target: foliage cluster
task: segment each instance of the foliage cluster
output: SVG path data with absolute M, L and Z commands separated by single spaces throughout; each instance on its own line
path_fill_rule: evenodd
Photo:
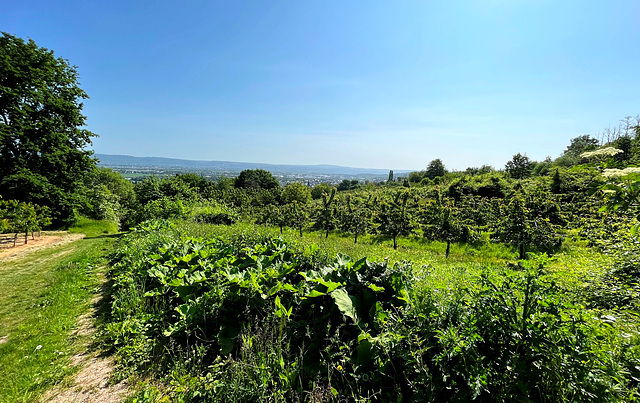
M 31 203 L 14 200 L 0 200 L 0 233 L 9 232 L 15 233 L 14 240 L 14 247 L 19 233 L 24 233 L 24 244 L 28 243 L 28 235 L 30 231 L 33 239 L 34 237 L 34 232 L 39 231 L 51 223 L 48 206 L 42 207 Z
M 5 198 L 49 207 L 54 225 L 70 225 L 75 218 L 74 211 L 80 203 L 79 193 L 84 175 L 96 165 L 91 156 L 92 152 L 84 148 L 89 145 L 94 134 L 82 127 L 85 123 L 85 118 L 82 114 L 82 100 L 89 96 L 78 86 L 78 72 L 68 61 L 54 56 L 53 52 L 37 46 L 32 40 L 26 41 L 3 32 L 0 41 L 0 192 Z
M 185 401 L 301 401 L 323 396 L 323 400 L 392 400 L 427 401 L 584 400 L 623 401 L 637 397 L 631 373 L 634 361 L 625 359 L 625 350 L 638 340 L 624 340 L 614 329 L 573 304 L 543 269 L 543 261 L 526 264 L 521 271 L 486 272 L 465 287 L 450 290 L 424 287 L 406 262 L 390 266 L 361 259 L 355 262 L 343 254 L 329 260 L 315 249 L 297 250 L 291 243 L 274 238 L 198 239 L 181 237 L 168 223 L 146 223 L 125 236 L 114 257 L 112 317 L 108 327 L 110 339 L 122 358 L 124 373 L 154 371 L 177 386 L 163 391 Z

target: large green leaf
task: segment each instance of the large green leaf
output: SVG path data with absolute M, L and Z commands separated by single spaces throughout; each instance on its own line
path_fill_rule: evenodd
M 330 293 L 340 311 L 346 316 L 347 316 L 357 323 L 357 315 L 352 300 L 347 292 L 344 288 L 339 288 Z

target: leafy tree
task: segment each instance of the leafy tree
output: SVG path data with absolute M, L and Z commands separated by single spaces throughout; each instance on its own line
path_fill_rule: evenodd
M 575 138 L 571 139 L 569 144 L 563 153 L 555 162 L 561 166 L 570 166 L 579 164 L 581 160 L 580 154 L 589 151 L 595 150 L 599 145 L 599 141 L 589 135 L 583 135 Z
M 324 193 L 330 194 L 331 190 L 332 190 L 332 186 L 326 183 L 320 183 L 322 184 L 315 185 L 311 190 L 311 195 L 312 199 L 316 200 L 321 198 Z
M 143 180 L 135 185 L 134 189 L 137 201 L 140 205 L 144 205 L 149 202 L 160 198 L 164 196 L 164 195 L 160 188 L 160 180 L 155 177 L 150 177 Z
M 24 233 L 24 243 L 28 244 L 28 233 L 31 232 L 33 238 L 33 231 L 37 230 L 40 223 L 45 223 L 47 220 L 39 220 L 36 213 L 37 207 L 31 203 L 14 200 L 8 200 L 1 203 L 3 204 L 2 211 L 6 220 L 6 225 L 10 231 L 15 232 L 14 247 L 19 233 Z M 45 210 L 40 210 L 44 212 Z
M 441 159 L 433 159 L 428 165 L 425 174 L 426 178 L 434 179 L 437 177 L 443 177 L 447 172 L 445 167 Z
M 287 221 L 287 225 L 298 230 L 301 238 L 303 235 L 303 230 L 305 226 L 309 223 L 309 218 L 308 205 L 295 202 L 288 204 L 284 206 L 281 210 Z
M 78 204 L 78 191 L 81 187 L 83 178 L 95 165 L 95 161 L 91 158 L 92 152 L 85 149 L 89 145 L 94 134 L 80 127 L 85 126 L 85 118 L 82 114 L 82 100 L 89 97 L 78 85 L 78 72 L 65 59 L 55 57 L 53 52 L 37 46 L 32 40 L 28 42 L 3 32 L 0 38 L 0 193 L 8 198 L 50 207 L 55 225 L 68 225 L 74 220 L 74 209 Z
M 499 214 L 501 218 L 494 236 L 506 243 L 518 247 L 519 259 L 525 259 L 527 249 L 531 246 L 535 245 L 538 250 L 551 251 L 560 247 L 562 243 L 562 239 L 555 231 L 550 219 L 545 212 L 537 211 L 532 207 L 536 205 L 536 202 L 528 203 L 521 194 L 514 194 L 505 206 L 503 205 Z
M 595 150 L 599 145 L 599 141 L 589 135 L 583 135 L 578 137 L 570 139 L 570 144 L 563 153 L 564 156 L 576 156 L 576 157 L 585 152 Z
M 260 224 L 266 224 L 275 225 L 279 227 L 280 233 L 282 236 L 283 232 L 283 227 L 289 223 L 288 218 L 284 213 L 287 208 L 286 206 L 280 206 L 272 204 L 264 207 L 258 220 Z
M 443 200 L 438 192 L 434 201 L 427 205 L 422 215 L 423 233 L 427 239 L 436 240 L 446 242 L 446 259 L 450 254 L 450 247 L 452 242 L 464 242 L 469 241 L 472 237 L 472 231 L 470 226 L 461 214 L 461 210 L 456 208 L 450 200 Z
M 371 210 L 366 202 L 352 199 L 348 194 L 344 208 L 340 212 L 339 226 L 341 230 L 354 235 L 354 244 L 357 244 L 358 236 L 361 234 L 366 234 L 371 227 L 372 223 L 372 214 Z
M 299 183 L 288 183 L 282 190 L 280 197 L 283 204 L 291 203 L 295 201 L 302 204 L 305 204 L 309 202 L 311 193 L 309 189 L 306 185 Z
M 394 181 L 394 174 L 393 170 L 390 170 L 389 172 L 388 179 L 388 183 L 390 183 Z
M 318 207 L 316 214 L 316 218 L 314 227 L 318 229 L 326 231 L 325 235 L 325 239 L 328 238 L 329 231 L 335 228 L 336 224 L 336 215 L 333 206 L 336 192 L 336 188 L 332 188 L 329 194 L 326 193 L 322 195 L 322 203 Z
M 397 250 L 397 237 L 400 235 L 409 235 L 415 227 L 412 215 L 412 209 L 408 207 L 409 192 L 406 191 L 402 192 L 397 192 L 391 200 L 382 200 L 379 205 L 373 220 L 378 226 L 378 231 L 382 234 L 392 237 L 393 241 L 393 248 Z
M 360 182 L 356 179 L 351 180 L 347 179 L 344 179 L 343 181 L 338 184 L 337 189 L 339 191 L 344 191 L 349 190 L 356 189 L 360 187 Z
M 235 187 L 246 189 L 274 189 L 280 187 L 278 180 L 268 171 L 261 169 L 257 169 L 253 170 L 250 169 L 241 171 L 239 175 L 235 180 Z
M 408 181 L 412 183 L 420 183 L 425 176 L 425 172 L 423 171 L 421 172 L 410 172 L 408 176 Z
M 136 196 L 133 184 L 127 180 L 119 173 L 108 168 L 100 167 L 96 167 L 92 172 L 85 176 L 84 187 L 83 189 L 84 201 L 81 212 L 89 217 L 97 219 L 108 219 L 118 223 L 136 207 Z
M 514 155 L 511 161 L 507 162 L 505 169 L 513 179 L 522 179 L 531 176 L 532 171 L 536 163 L 532 161 L 525 155 L 519 153 Z
M 632 157 L 633 139 L 629 136 L 623 136 L 619 138 L 613 143 L 614 147 L 623 151 L 615 156 L 615 160 L 623 164 L 627 164 Z

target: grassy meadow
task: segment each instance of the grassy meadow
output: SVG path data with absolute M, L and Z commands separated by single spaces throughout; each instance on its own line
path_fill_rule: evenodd
M 77 349 L 74 343 L 73 331 L 78 327 L 78 317 L 89 310 L 92 298 L 100 292 L 98 276 L 105 271 L 105 255 L 115 239 L 109 236 L 118 231 L 114 223 L 83 219 L 68 232 L 85 234 L 84 238 L 71 242 L 23 254 L 16 258 L 0 261 L 0 335 L 5 341 L 0 348 L 0 402 L 31 402 L 43 391 L 58 383 L 77 369 L 70 364 L 70 359 Z

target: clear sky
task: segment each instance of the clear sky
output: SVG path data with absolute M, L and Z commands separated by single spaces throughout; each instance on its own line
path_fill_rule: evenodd
M 0 30 L 24 38 L 28 37 L 78 66 L 81 85 L 91 97 L 84 103 L 88 128 L 101 136 L 93 141 L 96 153 L 287 164 L 327 164 L 390 169 L 424 169 L 430 160 L 441 158 L 450 170 L 487 164 L 500 168 L 519 151 L 536 160 L 559 156 L 574 136 L 597 133 L 626 116 L 640 114 L 640 0 L 461 0 L 421 1 L 413 0 L 191 1 L 62 1 L 0 0 Z

